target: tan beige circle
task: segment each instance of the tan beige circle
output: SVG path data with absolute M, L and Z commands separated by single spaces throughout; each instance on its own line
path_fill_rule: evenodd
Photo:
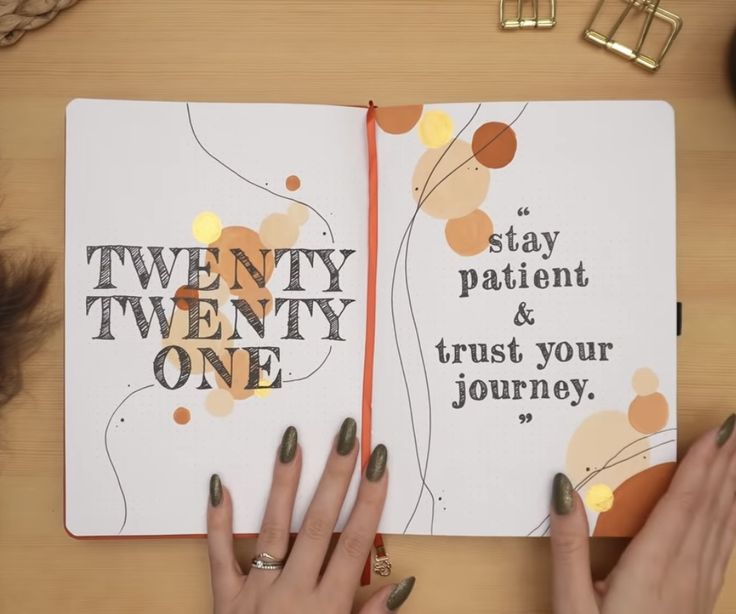
M 293 202 L 289 207 L 287 212 L 292 221 L 299 225 L 303 225 L 307 221 L 309 217 L 309 209 L 301 203 Z
M 474 158 L 470 144 L 464 141 L 458 140 L 451 145 L 443 157 L 446 148 L 429 149 L 420 158 L 415 169 L 412 181 L 412 194 L 416 203 L 422 197 L 422 211 L 433 217 L 446 220 L 464 217 L 479 207 L 483 202 L 487 194 L 490 182 L 490 171 Z
M 278 248 L 288 248 L 293 246 L 297 241 L 299 234 L 299 224 L 294 221 L 289 215 L 280 213 L 275 213 L 266 217 L 262 222 L 259 231 L 259 235 L 262 241 L 265 246 L 273 249 Z
M 230 414 L 234 406 L 234 400 L 228 389 L 214 388 L 208 394 L 206 400 L 206 408 L 209 413 L 217 417 L 222 417 Z
M 652 394 L 658 390 L 659 382 L 657 375 L 650 368 L 640 368 L 635 371 L 632 377 L 632 385 L 635 391 L 638 396 L 646 396 Z

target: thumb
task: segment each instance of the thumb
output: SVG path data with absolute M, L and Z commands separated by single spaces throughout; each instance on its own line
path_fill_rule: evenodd
M 589 531 L 587 519 L 582 501 L 565 474 L 559 473 L 554 477 L 551 517 L 551 541 L 553 572 L 553 609 L 558 614 L 587 614 L 599 612 L 591 575 L 588 537 Z
M 384 614 L 388 612 L 396 612 L 406 602 L 414 587 L 415 579 L 413 576 L 404 579 L 396 585 L 392 585 L 386 586 L 378 590 L 366 603 L 360 611 L 360 614 Z
M 219 476 L 215 473 L 210 480 L 209 503 L 207 513 L 207 525 L 208 533 L 207 538 L 213 593 L 216 612 L 219 603 L 229 601 L 242 586 L 243 576 L 235 556 L 232 529 L 232 500 L 227 489 L 223 488 Z

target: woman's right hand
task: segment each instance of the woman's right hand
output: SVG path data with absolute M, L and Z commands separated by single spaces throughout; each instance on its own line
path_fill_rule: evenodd
M 555 477 L 551 524 L 551 539 L 553 559 L 553 603 L 556 614 L 708 614 L 712 612 L 723 584 L 725 572 L 736 541 L 736 438 L 733 434 L 736 416 L 732 414 L 717 431 L 709 431 L 692 446 L 678 468 L 667 492 L 657 504 L 643 528 L 626 549 L 617 565 L 605 580 L 593 583 L 590 569 L 587 520 L 582 501 L 565 475 L 559 474 Z

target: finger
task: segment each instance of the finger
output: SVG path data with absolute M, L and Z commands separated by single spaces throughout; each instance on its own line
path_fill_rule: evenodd
M 287 556 L 293 509 L 301 471 L 301 452 L 298 445 L 298 435 L 295 427 L 289 426 L 284 432 L 274 466 L 271 490 L 257 540 L 256 550 L 258 554 L 266 553 L 278 560 L 283 560 Z M 252 569 L 250 575 L 252 580 L 262 585 L 269 585 L 280 575 L 277 571 Z
M 382 443 L 374 448 L 366 468 L 352 512 L 339 539 L 323 577 L 321 589 L 333 595 L 343 593 L 350 600 L 359 582 L 360 576 L 373 544 L 385 501 L 388 481 L 388 475 L 386 471 L 388 452 Z
M 344 421 L 328 459 L 314 497 L 307 511 L 302 525 L 283 573 L 283 577 L 291 582 L 305 586 L 315 586 L 321 568 L 354 471 L 358 448 L 356 436 L 357 425 L 351 417 Z
M 207 526 L 208 534 L 207 539 L 213 592 L 216 611 L 219 604 L 228 602 L 241 588 L 244 578 L 236 559 L 234 552 L 232 529 L 232 501 L 228 490 L 224 488 L 218 475 L 214 473 L 210 480 L 210 494 L 207 515 Z
M 703 554 L 704 574 L 706 583 L 708 577 L 714 577 L 716 564 L 719 557 L 723 535 L 734 501 L 736 489 L 736 437 L 728 436 L 721 441 L 720 448 L 710 473 L 709 484 L 709 504 L 704 513 L 705 521 L 701 520 L 706 528 L 707 540 Z M 732 424 L 736 418 L 729 417 L 723 426 L 733 430 Z M 722 427 L 719 433 L 724 432 Z
M 709 462 L 700 478 L 705 485 L 694 505 L 687 531 L 682 540 L 682 546 L 678 557 L 686 568 L 692 569 L 692 565 L 700 565 L 699 569 L 704 573 L 712 572 L 712 565 L 717 548 L 714 539 L 720 541 L 720 535 L 714 535 L 713 530 L 715 528 L 717 504 L 721 488 L 730 463 L 730 455 L 733 443 L 721 438 L 723 430 L 719 429 L 715 436 L 710 435 L 707 439 L 707 446 L 711 452 Z M 723 426 L 729 426 L 733 430 L 732 420 L 730 417 Z M 707 579 L 701 574 L 702 580 L 707 583 Z
M 718 591 L 722 585 L 728 566 L 736 545 L 736 501 L 731 510 L 730 514 L 723 532 L 719 555 L 715 567 L 714 577 L 718 583 Z
M 567 477 L 559 472 L 553 481 L 553 497 L 551 515 L 551 541 L 553 572 L 553 606 L 555 612 L 570 614 L 590 614 L 598 611 L 591 575 L 589 549 L 589 528 L 582 501 Z
M 723 531 L 730 515 L 734 502 L 734 498 L 736 491 L 736 436 L 731 436 L 723 442 L 719 456 L 723 456 L 725 469 L 719 480 L 717 479 L 714 484 L 716 496 L 716 505 L 714 531 L 719 534 Z M 736 421 L 735 417 L 729 417 L 728 421 Z
M 396 612 L 407 601 L 415 585 L 415 577 L 407 577 L 396 585 L 391 585 L 383 587 L 377 591 L 372 596 L 364 605 L 359 612 L 359 614 L 384 614 L 387 612 Z
M 711 430 L 699 438 L 690 448 L 678 467 L 667 491 L 654 508 L 645 524 L 623 555 L 634 564 L 663 574 L 682 547 L 683 537 L 688 531 L 692 517 L 706 487 L 705 475 L 717 452 L 717 448 L 714 444 L 715 431 Z

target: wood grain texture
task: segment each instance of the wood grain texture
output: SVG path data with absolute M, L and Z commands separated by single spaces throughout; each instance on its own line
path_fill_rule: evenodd
M 293 1 L 84 0 L 53 22 L 0 53 L 0 216 L 18 227 L 7 244 L 45 252 L 58 263 L 48 302 L 61 309 L 64 223 L 64 108 L 73 97 L 225 101 L 285 101 L 347 104 L 490 100 L 663 98 L 673 103 L 677 118 L 679 295 L 685 306 L 684 333 L 679 342 L 679 411 L 682 449 L 704 429 L 718 424 L 736 405 L 736 108 L 726 80 L 726 47 L 736 22 L 736 5 L 730 0 L 666 0 L 667 7 L 683 16 L 685 27 L 659 74 L 652 76 L 580 40 L 593 0 L 560 0 L 558 27 L 546 32 L 499 32 L 496 0 L 371 0 Z M 201 540 L 74 541 L 63 530 L 62 468 L 63 334 L 58 329 L 25 369 L 26 391 L 1 413 L 0 424 L 0 611 L 11 613 L 202 613 L 211 609 L 205 545 Z M 386 543 L 395 563 L 394 577 L 418 576 L 415 593 L 402 613 L 538 613 L 550 611 L 548 541 L 540 539 L 389 538 Z M 611 567 L 625 543 L 604 539 L 593 544 L 594 567 L 599 574 Z M 733 563 L 718 611 L 736 613 L 736 567 Z M 251 540 L 237 544 L 243 557 L 252 551 Z

